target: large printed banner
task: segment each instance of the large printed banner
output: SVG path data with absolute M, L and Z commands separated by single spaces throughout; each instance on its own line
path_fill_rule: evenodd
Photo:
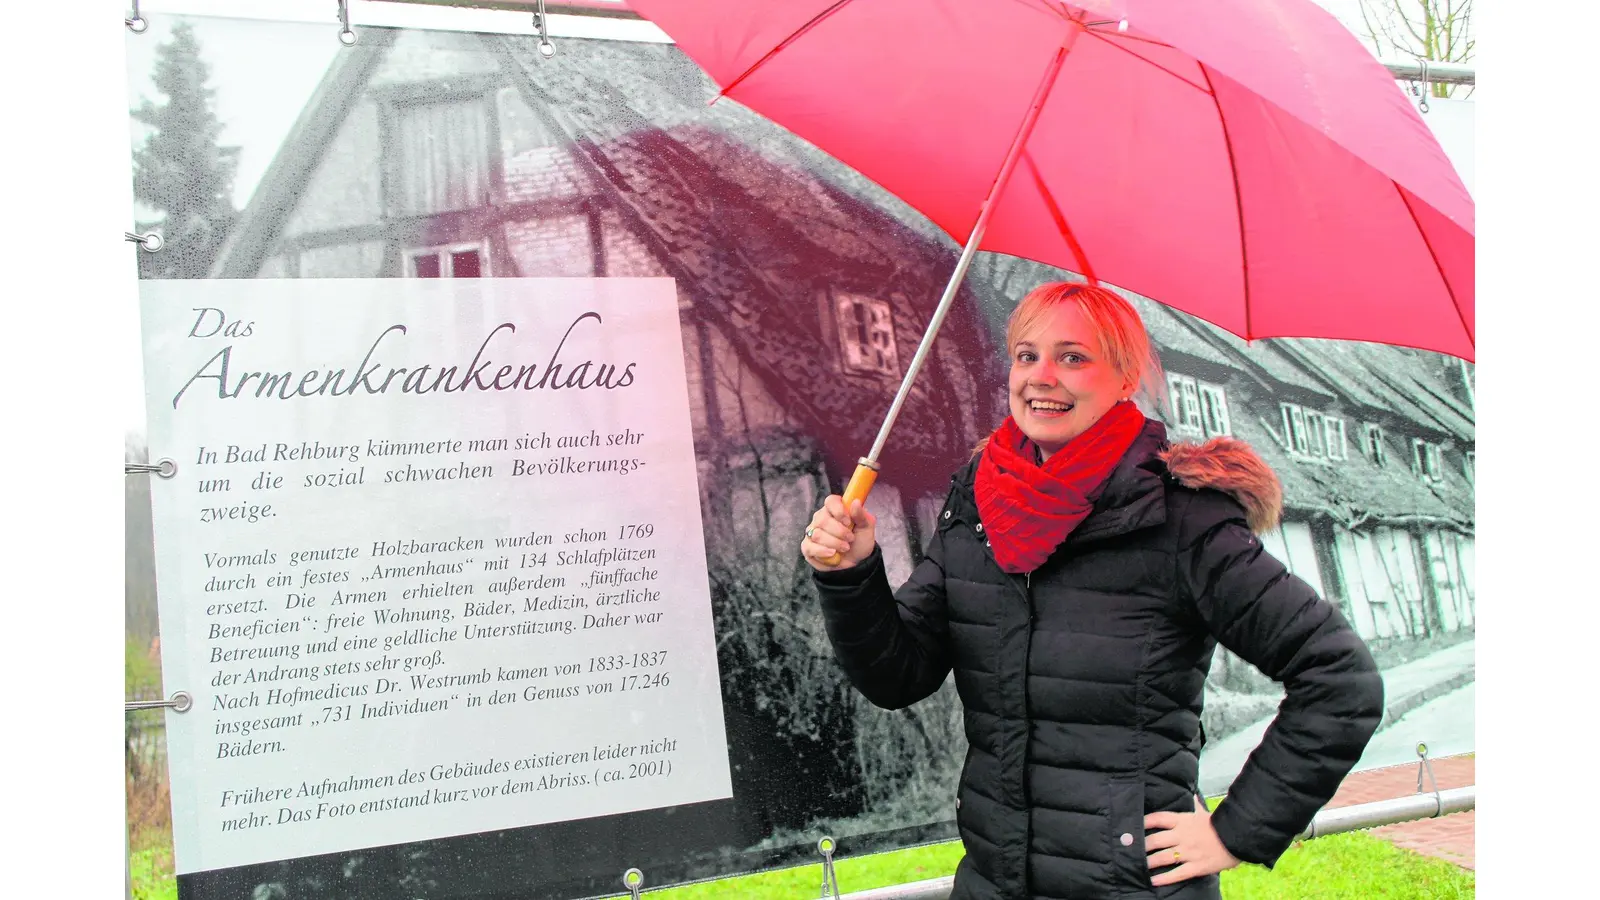
M 153 514 L 166 683 L 194 695 L 194 709 L 169 718 L 176 862 L 181 873 L 731 797 L 676 296 L 670 279 L 389 280 L 143 281 L 141 291 L 151 456 L 175 461 L 176 475 L 154 481 Z
M 675 47 L 627 22 L 570 16 L 550 58 L 527 33 L 528 15 L 413 4 L 368 4 L 428 20 L 357 21 L 358 42 L 343 46 L 327 10 L 303 20 L 282 4 L 210 4 L 229 17 L 158 13 L 205 0 L 170 0 L 128 44 L 133 227 L 163 236 L 160 252 L 137 250 L 144 301 L 148 410 L 129 431 L 131 461 L 175 460 L 176 478 L 128 478 L 129 652 L 162 660 L 166 680 L 129 696 L 190 691 L 197 707 L 169 714 L 170 767 L 157 750 L 160 716 L 130 716 L 130 773 L 170 772 L 182 900 L 614 898 L 625 869 L 642 868 L 649 888 L 813 861 L 823 834 L 850 855 L 955 838 L 955 794 L 968 746 L 954 682 L 906 710 L 880 710 L 853 688 L 834 658 L 799 541 L 817 504 L 842 486 L 874 438 L 961 249 L 935 226 L 862 176 L 731 100 Z M 1134 298 L 1166 370 L 1171 403 L 1154 410 L 1175 441 L 1244 440 L 1273 467 L 1284 487 L 1283 524 L 1262 543 L 1351 619 L 1383 670 L 1390 714 L 1359 765 L 1370 768 L 1473 749 L 1475 589 L 1473 368 L 1434 354 L 1336 341 L 1245 341 L 1147 298 Z M 904 581 L 929 545 L 954 472 L 1005 415 L 1006 317 L 1029 288 L 1070 274 L 1021 259 L 978 253 L 898 419 L 870 505 L 891 583 Z M 1207 679 L 1201 791 L 1226 792 L 1283 701 L 1282 687 L 1222 650 Z M 1471 104 L 1433 101 L 1425 117 L 1471 187 Z

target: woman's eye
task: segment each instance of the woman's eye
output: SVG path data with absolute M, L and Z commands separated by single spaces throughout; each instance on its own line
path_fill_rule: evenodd
M 1035 354 L 1030 351 L 1022 351 L 1017 354 L 1016 361 L 1027 363 L 1035 361 L 1036 357 Z
M 1063 361 L 1074 365 L 1083 363 L 1087 361 L 1087 359 L 1081 355 L 1076 353 L 1067 353 L 1062 356 Z

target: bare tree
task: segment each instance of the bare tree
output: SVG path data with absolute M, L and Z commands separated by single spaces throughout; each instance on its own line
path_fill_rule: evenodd
M 1462 64 L 1472 61 L 1476 47 L 1472 24 L 1474 0 L 1358 0 L 1366 36 L 1379 57 L 1409 57 L 1421 60 Z M 1457 86 L 1435 82 L 1428 86 L 1433 97 L 1450 98 Z

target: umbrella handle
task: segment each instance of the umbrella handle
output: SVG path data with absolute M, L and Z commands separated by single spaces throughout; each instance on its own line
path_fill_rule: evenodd
M 877 466 L 863 459 L 858 464 L 843 494 L 843 502 L 847 512 L 854 503 L 859 500 L 864 504 L 874 485 L 878 474 Z M 819 561 L 824 565 L 835 566 L 842 560 L 842 553 L 836 552 L 830 556 Z

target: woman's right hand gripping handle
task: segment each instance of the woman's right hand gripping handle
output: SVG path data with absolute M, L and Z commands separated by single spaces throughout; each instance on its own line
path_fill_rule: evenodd
M 853 501 L 848 512 L 842 496 L 830 495 L 819 510 L 814 514 L 801 545 L 801 554 L 813 568 L 819 571 L 833 571 L 853 567 L 868 558 L 875 547 L 875 517 L 865 509 L 861 501 Z M 840 557 L 836 560 L 832 559 L 836 553 Z

